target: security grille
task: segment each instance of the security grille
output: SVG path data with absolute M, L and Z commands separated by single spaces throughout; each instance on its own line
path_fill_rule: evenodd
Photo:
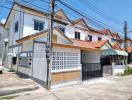
M 63 71 L 68 70 L 77 69 L 81 67 L 80 64 L 80 54 L 77 52 L 73 53 L 75 52 L 70 52 L 62 51 L 64 52 L 58 51 L 53 51 L 52 56 L 52 71 L 61 71 L 65 70 Z

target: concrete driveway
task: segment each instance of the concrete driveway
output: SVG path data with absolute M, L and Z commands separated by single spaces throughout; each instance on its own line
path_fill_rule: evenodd
M 25 91 L 29 91 L 31 90 L 38 89 L 38 87 L 36 83 L 29 78 L 23 77 L 22 77 L 18 75 L 14 72 L 10 72 L 9 70 L 5 68 L 3 74 L 0 74 L 0 96 L 11 94 L 17 93 Z
M 23 94 L 15 98 L 15 100 L 48 100 L 132 100 L 132 75 L 128 75 L 130 76 L 116 77 L 108 77 L 102 78 L 109 81 L 104 81 L 91 84 L 91 82 L 89 85 L 89 81 L 79 85 L 70 86 L 62 88 L 56 89 L 49 91 L 48 91 L 45 89 L 44 89 L 40 92 L 39 90 L 39 93 L 35 92 L 36 93 L 29 93 L 29 95 L 25 95 Z

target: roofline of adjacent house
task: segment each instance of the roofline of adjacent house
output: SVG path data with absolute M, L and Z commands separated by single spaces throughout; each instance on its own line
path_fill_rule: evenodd
M 63 9 L 58 9 L 60 10 L 55 11 L 55 15 L 58 11 L 61 11 L 66 17 L 71 24 L 71 21 L 68 16 L 64 13 Z
M 77 24 L 75 22 L 76 20 L 78 24 L 79 21 L 83 21 L 87 28 L 89 29 L 89 27 L 83 18 L 79 18 L 71 22 L 72 26 L 73 25 Z
M 54 46 L 57 46 L 62 47 L 62 46 L 66 47 L 70 48 L 68 47 L 73 48 L 80 49 L 90 51 L 101 51 L 101 49 L 99 48 L 90 48 L 78 46 L 74 45 L 66 44 L 62 44 L 54 42 L 53 41 Z
M 41 31 L 31 35 L 29 35 L 18 40 L 15 41 L 18 43 L 22 43 L 24 41 L 36 38 L 37 37 L 44 35 L 44 33 L 48 32 L 48 29 Z M 56 30 L 68 40 L 72 43 L 74 42 L 69 38 L 62 32 L 61 33 L 61 29 L 60 31 L 58 27 L 54 27 L 55 31 Z
M 99 51 L 100 53 L 101 49 L 99 48 L 92 48 L 82 47 L 75 45 L 65 44 L 61 44 L 56 42 L 52 42 L 54 48 L 54 46 L 60 47 L 71 48 L 84 50 L 91 51 L 97 51 L 95 52 Z M 48 43 L 46 42 L 40 42 L 46 44 Z M 34 42 L 38 42 L 40 41 L 36 41 Z
M 1 26 L 4 26 L 6 24 L 0 23 Z
M 111 47 L 115 47 L 117 44 L 119 47 L 121 51 L 122 49 L 119 44 L 119 42 L 117 42 Z

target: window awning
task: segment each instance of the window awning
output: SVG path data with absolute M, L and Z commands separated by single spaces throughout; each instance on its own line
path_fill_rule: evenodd
M 107 50 L 103 50 L 101 54 L 102 55 L 106 56 L 111 55 L 115 55 L 128 56 L 128 53 L 125 51 L 118 50 L 112 49 L 105 49 Z

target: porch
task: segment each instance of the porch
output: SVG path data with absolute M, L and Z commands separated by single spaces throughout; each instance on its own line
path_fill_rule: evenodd
M 104 50 L 101 55 L 101 65 L 103 68 L 103 75 L 112 75 L 123 74 L 125 69 L 127 66 L 126 67 L 127 61 L 127 56 L 128 56 L 127 52 L 118 50 L 110 49 L 106 49 L 108 50 Z

